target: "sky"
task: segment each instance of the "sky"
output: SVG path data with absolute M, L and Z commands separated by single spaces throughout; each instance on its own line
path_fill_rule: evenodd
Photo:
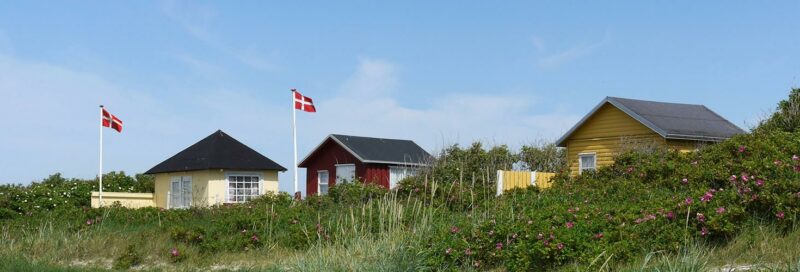
M 432 153 L 452 144 L 466 145 L 478 140 L 488 145 L 507 144 L 512 148 L 557 139 L 606 96 L 705 105 L 744 129 L 752 127 L 800 82 L 800 1 L 493 1 L 319 1 L 0 1 L 0 155 L 0 183 L 31 183 L 59 171 L 64 177 L 94 178 L 98 172 L 99 148 L 98 105 L 102 104 L 125 123 L 123 133 L 105 130 L 104 170 L 140 173 L 220 129 L 291 170 L 280 174 L 280 190 L 292 189 L 291 87 L 314 99 L 318 113 L 297 113 L 299 158 L 303 157 L 331 133 L 413 140 Z

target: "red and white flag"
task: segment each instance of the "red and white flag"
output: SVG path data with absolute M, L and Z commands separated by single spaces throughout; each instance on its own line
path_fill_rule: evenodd
M 111 128 L 119 132 L 123 131 L 122 130 L 122 126 L 123 122 L 115 116 L 111 114 L 107 111 L 104 109 L 102 109 L 102 126 Z
M 309 112 L 316 112 L 315 106 L 313 104 L 312 98 L 304 96 L 294 89 L 292 89 L 292 90 L 294 94 L 294 105 L 295 109 L 304 111 Z

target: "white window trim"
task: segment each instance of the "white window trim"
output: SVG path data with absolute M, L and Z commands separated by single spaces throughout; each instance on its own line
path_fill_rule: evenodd
M 230 185 L 229 177 L 234 176 L 258 176 L 258 183 L 259 195 L 263 195 L 265 193 L 263 189 L 264 181 L 262 173 L 256 172 L 225 172 L 224 176 L 225 190 L 224 199 L 221 203 L 231 203 L 229 204 L 244 203 L 242 202 L 230 201 L 229 194 L 230 189 L 229 185 Z
M 318 170 L 317 173 L 317 195 L 322 195 L 320 188 L 320 184 L 322 183 L 320 177 L 320 173 L 326 173 L 327 177 L 328 175 L 328 180 L 325 181 L 325 184 L 328 185 L 328 190 L 330 190 L 330 172 L 327 170 Z M 327 194 L 328 192 L 324 193 Z
M 355 164 L 351 163 L 349 164 L 335 164 L 336 174 L 335 180 L 338 185 L 339 180 L 338 177 L 339 176 L 338 169 L 341 166 L 352 166 L 353 168 L 353 176 L 351 180 L 348 180 L 348 182 L 343 182 L 346 183 L 354 183 L 354 182 L 356 178 L 356 168 Z
M 579 153 L 578 156 L 578 164 L 579 174 L 582 174 L 583 170 L 582 163 L 582 157 L 587 156 L 594 156 L 593 165 L 591 169 L 596 171 L 597 169 L 597 156 L 596 152 L 586 152 L 584 153 Z

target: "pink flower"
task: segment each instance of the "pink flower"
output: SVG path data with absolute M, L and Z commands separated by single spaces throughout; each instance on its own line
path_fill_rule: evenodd
M 632 167 L 628 167 L 626 170 L 627 173 L 630 173 L 634 171 L 634 168 Z
M 254 234 L 251 238 L 251 239 L 253 242 L 257 242 L 259 241 L 259 237 L 258 236 Z
M 93 223 L 94 222 L 90 219 L 89 218 L 86 222 L 87 225 L 92 225 Z
M 713 197 L 713 193 L 709 192 L 707 192 L 702 196 L 700 197 L 700 201 L 703 202 L 709 202 Z
M 600 239 L 604 237 L 604 234 L 603 233 L 599 233 L 595 235 L 594 238 L 595 239 Z
M 800 156 L 799 158 L 798 155 L 793 155 L 792 158 L 793 161 L 797 161 L 800 160 Z
M 688 179 L 687 178 L 683 178 L 681 181 L 681 183 L 685 185 L 686 184 L 688 184 Z
M 701 230 L 701 236 L 705 236 L 709 234 L 709 232 L 707 228 L 706 227 L 702 227 Z
M 446 254 L 449 255 L 451 254 L 453 250 L 451 249 L 453 248 L 447 248 L 445 251 Z
M 668 211 L 666 214 L 666 218 L 670 220 L 674 219 L 675 215 L 674 215 L 673 211 Z
M 726 211 L 725 207 L 720 207 L 716 209 L 716 211 L 718 214 L 722 214 L 726 212 Z
M 684 202 L 684 203 L 688 205 L 692 205 L 693 203 L 693 199 L 691 197 L 687 197 Z
M 472 252 L 470 248 L 467 248 L 465 251 L 465 255 L 470 256 L 472 255 Z
M 742 174 L 741 179 L 743 180 L 741 181 L 748 182 L 749 180 L 749 179 L 747 175 L 746 174 Z
M 503 243 L 502 242 L 498 242 L 496 245 L 496 249 L 498 250 L 502 250 L 503 246 Z
M 759 186 L 759 187 L 764 185 L 764 180 L 760 179 L 756 180 L 756 185 Z
M 563 243 L 558 243 L 557 246 L 556 246 L 559 251 L 564 249 L 564 247 L 565 247 Z
M 744 146 L 739 146 L 738 148 L 738 152 L 740 153 L 744 153 L 746 151 L 746 147 Z
M 701 213 L 697 213 L 696 216 L 697 220 L 701 222 L 705 222 L 706 221 L 706 217 Z
M 735 181 L 739 178 L 735 175 L 730 175 L 732 176 L 728 179 L 731 181 Z
M 174 257 L 178 257 L 180 254 L 179 250 L 177 248 L 173 248 L 170 253 L 172 253 L 170 254 Z
M 538 233 L 537 238 L 537 240 L 541 240 L 544 239 L 544 235 L 542 233 Z
M 454 234 L 458 233 L 459 232 L 459 228 L 455 226 L 452 226 L 450 230 L 451 233 Z
M 784 219 L 785 217 L 785 213 L 782 211 L 780 211 L 776 213 L 776 217 L 780 220 Z
M 570 221 L 566 223 L 566 226 L 569 230 L 570 229 L 574 227 L 574 222 Z

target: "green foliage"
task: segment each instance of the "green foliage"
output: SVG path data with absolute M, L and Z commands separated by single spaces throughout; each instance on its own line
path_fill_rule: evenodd
M 388 190 L 381 186 L 356 180 L 355 182 L 341 184 L 337 184 L 331 187 L 328 194 L 335 203 L 347 205 L 361 205 L 367 203 L 371 200 L 380 198 L 387 194 Z
M 519 157 L 520 161 L 525 163 L 526 169 L 536 171 L 558 173 L 567 171 L 567 166 L 566 149 L 560 148 L 551 143 L 537 146 L 523 146 L 519 152 Z
M 28 215 L 45 210 L 63 211 L 78 208 L 90 207 L 91 192 L 100 190 L 98 180 L 64 179 L 61 174 L 57 173 L 39 182 L 34 182 L 28 186 L 16 185 L 0 185 L 0 219 L 6 219 L 23 215 Z M 104 191 L 125 192 L 154 192 L 153 176 L 138 174 L 135 178 L 127 175 L 123 172 L 111 172 L 104 175 L 103 185 Z
M 114 261 L 113 268 L 118 269 L 128 269 L 135 266 L 139 265 L 143 260 L 142 254 L 137 248 L 135 244 L 131 244 L 126 247 L 124 252 L 118 257 Z
M 800 131 L 800 88 L 795 88 L 790 91 L 789 97 L 785 100 L 779 102 L 775 113 L 773 113 L 771 117 L 760 122 L 758 127 L 753 131 L 757 133 L 773 131 L 796 132 Z

